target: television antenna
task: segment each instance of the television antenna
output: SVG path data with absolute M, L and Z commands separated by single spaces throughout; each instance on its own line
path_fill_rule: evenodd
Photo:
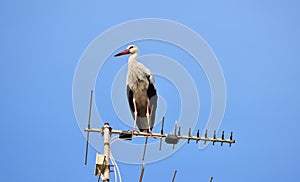
M 233 132 L 230 132 L 230 137 L 226 139 L 225 137 L 225 133 L 223 130 L 222 133 L 221 138 L 217 138 L 216 131 L 215 129 L 212 137 L 208 137 L 208 132 L 206 129 L 203 137 L 200 135 L 200 131 L 198 128 L 196 136 L 191 135 L 191 128 L 189 128 L 188 135 L 181 135 L 181 127 L 178 127 L 178 121 L 175 122 L 174 130 L 174 134 L 164 134 L 164 116 L 162 119 L 162 127 L 160 133 L 153 133 L 141 132 L 130 130 L 118 130 L 112 129 L 108 123 L 104 123 L 103 127 L 99 128 L 91 128 L 90 125 L 92 105 L 93 95 L 93 90 L 91 90 L 90 99 L 90 104 L 88 120 L 88 127 L 83 130 L 87 132 L 85 158 L 85 165 L 87 165 L 88 156 L 89 136 L 90 132 L 94 132 L 102 134 L 104 141 L 104 154 L 96 153 L 96 162 L 95 173 L 98 177 L 98 181 L 102 180 L 104 182 L 110 182 L 110 167 L 113 165 L 110 165 L 110 158 L 112 158 L 110 149 L 111 141 L 111 135 L 114 134 L 119 135 L 119 139 L 126 140 L 131 140 L 136 136 L 145 137 L 144 151 L 142 161 L 143 161 L 140 175 L 139 182 L 142 182 L 143 177 L 145 168 L 145 164 L 144 162 L 146 151 L 147 146 L 148 138 L 160 138 L 160 142 L 159 151 L 162 147 L 162 140 L 165 139 L 166 144 L 171 144 L 174 148 L 177 143 L 181 140 L 187 140 L 189 145 L 191 140 L 198 142 L 203 141 L 205 145 L 208 142 L 212 142 L 212 146 L 216 143 L 220 143 L 222 147 L 224 143 L 228 143 L 230 147 L 236 142 L 233 138 Z M 173 175 L 172 182 L 174 182 L 178 170 L 175 170 Z M 213 178 L 212 176 L 209 181 L 212 182 Z

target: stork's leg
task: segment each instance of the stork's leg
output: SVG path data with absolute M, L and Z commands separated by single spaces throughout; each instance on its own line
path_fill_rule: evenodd
M 150 111 L 149 113 L 150 106 L 150 102 L 148 98 L 147 103 L 147 110 L 146 115 L 148 123 L 148 130 L 150 135 L 152 135 L 152 133 L 150 125 Z
M 134 110 L 134 127 L 132 131 L 132 134 L 134 134 L 134 132 L 138 132 L 136 129 L 137 114 L 137 108 L 135 98 L 133 98 Z

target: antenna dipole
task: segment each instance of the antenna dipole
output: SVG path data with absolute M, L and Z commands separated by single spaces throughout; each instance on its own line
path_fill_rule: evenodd
M 143 163 L 142 166 L 141 174 L 140 175 L 139 182 L 142 182 L 143 177 L 145 168 L 145 163 Z
M 161 134 L 165 133 L 164 132 L 164 121 L 165 117 L 164 115 L 162 119 L 162 123 Z M 160 145 L 159 150 L 161 150 L 162 146 L 162 138 L 160 138 Z
M 175 170 L 174 173 L 172 180 L 172 182 L 175 182 L 175 178 L 177 173 L 177 170 Z
M 90 104 L 89 109 L 88 124 L 88 129 L 90 129 L 90 124 L 91 116 L 92 106 L 93 94 L 93 90 L 91 90 L 90 97 Z M 86 146 L 85 161 L 85 165 L 87 165 L 88 156 L 88 152 L 89 138 L 89 133 L 91 132 L 87 131 Z
M 148 139 L 148 137 L 146 137 L 144 146 L 144 150 L 142 160 L 143 162 L 145 159 L 146 151 Z

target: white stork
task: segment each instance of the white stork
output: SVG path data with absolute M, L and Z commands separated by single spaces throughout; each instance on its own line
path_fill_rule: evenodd
M 133 45 L 129 45 L 127 49 L 115 55 L 115 57 L 127 54 L 131 54 L 128 60 L 128 68 L 126 84 L 127 86 L 127 95 L 129 104 L 131 111 L 131 113 L 134 118 L 134 127 L 133 132 L 136 131 L 136 124 L 141 132 L 147 132 L 151 133 L 155 120 L 155 115 L 157 104 L 157 95 L 153 76 L 150 70 L 141 63 L 136 61 L 139 52 L 137 46 Z

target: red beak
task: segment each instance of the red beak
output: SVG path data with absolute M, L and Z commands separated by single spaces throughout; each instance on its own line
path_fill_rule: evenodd
M 130 54 L 129 49 L 127 49 L 123 51 L 113 56 L 115 56 L 115 57 L 127 54 Z

